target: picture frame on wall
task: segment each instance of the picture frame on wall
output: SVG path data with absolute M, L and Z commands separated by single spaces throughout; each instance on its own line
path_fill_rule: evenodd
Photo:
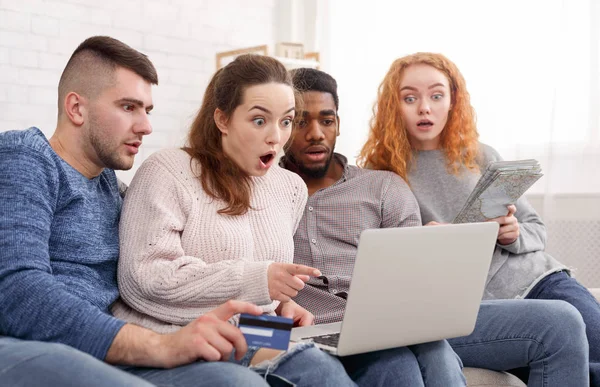
M 229 63 L 233 61 L 237 56 L 245 54 L 251 54 L 268 55 L 268 45 L 259 45 L 261 46 L 256 46 L 245 48 L 227 51 L 221 52 L 216 54 L 216 66 L 217 70 L 225 66 Z
M 280 57 L 295 59 L 304 59 L 304 45 L 301 43 L 281 42 L 276 45 L 276 55 Z

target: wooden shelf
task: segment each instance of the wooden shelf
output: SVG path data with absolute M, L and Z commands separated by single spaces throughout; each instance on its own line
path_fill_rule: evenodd
M 280 57 L 275 56 L 274 58 L 278 60 L 289 70 L 297 68 L 319 68 L 319 62 L 315 60 L 311 59 L 299 59 Z

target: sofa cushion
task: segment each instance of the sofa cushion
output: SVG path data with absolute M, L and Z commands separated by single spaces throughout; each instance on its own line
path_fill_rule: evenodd
M 510 373 L 493 371 L 484 369 L 464 367 L 463 371 L 466 378 L 468 387 L 477 387 L 481 386 L 492 387 L 526 387 L 526 385 L 518 378 Z

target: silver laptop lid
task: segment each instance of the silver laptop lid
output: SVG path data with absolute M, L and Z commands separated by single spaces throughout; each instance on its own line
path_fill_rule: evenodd
M 338 348 L 338 355 L 342 356 L 409 345 L 471 334 L 474 327 L 498 233 L 498 224 L 494 222 L 406 228 L 393 228 L 365 230 L 361 235 Z

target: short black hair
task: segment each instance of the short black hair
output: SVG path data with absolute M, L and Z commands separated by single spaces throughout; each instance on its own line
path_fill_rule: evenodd
M 290 71 L 295 89 L 301 93 L 311 91 L 325 92 L 331 94 L 334 100 L 336 111 L 339 110 L 339 100 L 337 92 L 337 82 L 332 76 L 322 71 L 310 68 L 298 68 Z

